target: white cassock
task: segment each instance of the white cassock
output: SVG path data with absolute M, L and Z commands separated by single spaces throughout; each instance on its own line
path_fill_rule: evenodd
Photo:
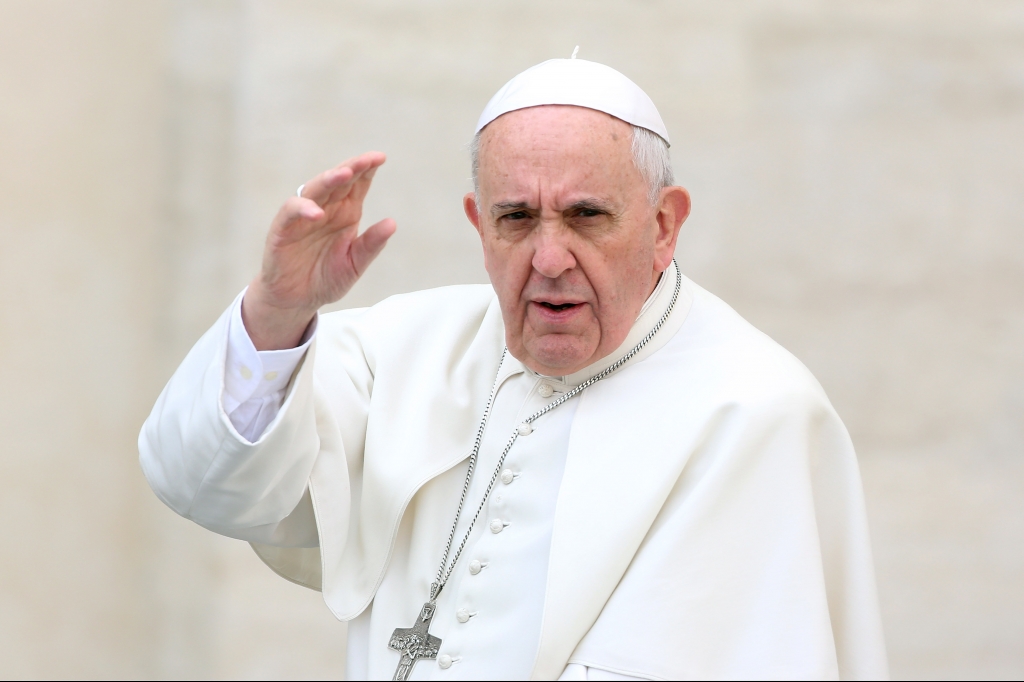
M 799 361 L 703 289 L 683 277 L 679 297 L 664 326 L 641 352 L 615 373 L 535 421 L 515 443 L 443 593 L 429 631 L 443 640 L 438 657 L 416 663 L 411 679 L 498 679 L 884 678 L 887 671 L 860 478 L 850 438 L 817 381 Z M 476 431 L 493 386 L 498 388 L 455 544 L 464 534 L 510 435 L 526 417 L 619 359 L 651 330 L 669 307 L 678 271 L 670 266 L 620 349 L 571 377 L 540 377 L 503 351 L 504 329 L 494 290 L 486 285 L 450 287 L 392 297 L 373 307 L 323 315 L 303 348 L 257 354 L 240 323 L 240 298 L 195 346 L 164 389 L 140 436 L 141 466 L 158 496 L 176 512 L 218 533 L 250 541 L 265 563 L 290 580 L 321 590 L 332 613 L 349 623 L 348 679 L 391 679 L 400 658 L 387 644 L 395 627 L 411 627 L 428 595 L 455 515 Z

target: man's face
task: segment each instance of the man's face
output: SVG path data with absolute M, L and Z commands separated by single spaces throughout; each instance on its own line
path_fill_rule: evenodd
M 632 131 L 628 124 L 601 112 L 573 106 L 541 106 L 510 112 L 490 123 L 481 134 L 479 158 L 479 206 L 473 193 L 464 198 L 466 212 L 481 236 L 487 270 L 501 305 L 509 351 L 532 370 L 545 375 L 571 374 L 610 354 L 623 342 L 662 271 L 670 265 L 678 231 L 689 209 L 689 197 L 681 187 L 663 189 L 656 206 L 649 203 L 648 187 L 631 158 Z

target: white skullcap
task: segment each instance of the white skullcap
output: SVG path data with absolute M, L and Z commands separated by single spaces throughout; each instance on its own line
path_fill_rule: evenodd
M 654 103 L 642 89 L 618 71 L 599 63 L 574 58 L 548 60 L 530 68 L 514 77 L 495 94 L 484 109 L 477 123 L 476 134 L 500 115 L 516 110 L 543 105 L 572 105 L 601 111 L 631 124 L 655 132 L 669 145 L 668 131 Z

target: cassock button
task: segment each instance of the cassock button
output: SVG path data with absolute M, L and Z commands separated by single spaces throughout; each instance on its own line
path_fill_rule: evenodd
M 469 621 L 470 617 L 470 613 L 465 609 L 459 609 L 456 613 L 456 617 L 459 623 L 465 623 Z
M 502 532 L 505 526 L 504 522 L 500 519 L 495 519 L 490 522 L 489 527 L 490 531 L 495 534 Z
M 482 563 L 478 560 L 474 560 L 469 563 L 468 571 L 473 575 L 479 574 L 483 567 Z
M 520 436 L 526 436 L 530 435 L 533 431 L 532 425 L 528 422 L 522 422 L 518 427 L 518 432 Z
M 513 472 L 509 469 L 506 469 L 501 472 L 500 479 L 503 484 L 507 485 L 511 484 L 514 480 L 515 476 Z
M 447 669 L 451 667 L 453 661 L 451 656 L 446 654 L 442 654 L 437 658 L 439 667 L 443 669 Z
M 550 385 L 545 383 L 540 385 L 538 391 L 541 397 L 546 398 L 551 397 L 553 393 L 553 389 Z

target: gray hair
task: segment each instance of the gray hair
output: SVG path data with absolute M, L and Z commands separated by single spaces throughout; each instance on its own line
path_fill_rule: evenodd
M 657 204 L 662 188 L 674 185 L 674 175 L 667 143 L 657 134 L 645 128 L 631 125 L 632 131 L 631 151 L 634 163 L 648 186 L 648 198 L 651 205 Z M 478 177 L 479 171 L 480 133 L 478 132 L 471 141 L 470 149 L 473 185 L 475 194 L 479 195 L 479 184 Z

